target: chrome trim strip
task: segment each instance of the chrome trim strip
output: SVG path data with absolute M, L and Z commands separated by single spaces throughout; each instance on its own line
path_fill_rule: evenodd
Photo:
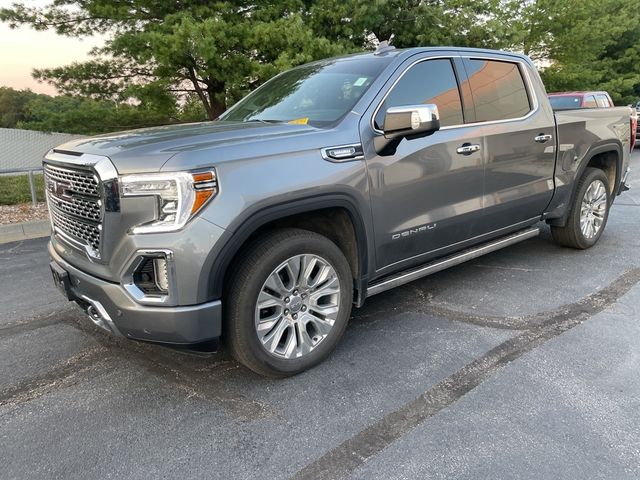
M 409 65 L 391 85 L 374 111 L 370 120 L 370 128 L 377 134 L 383 134 L 383 131 L 375 128 L 374 120 L 380 109 L 388 96 L 399 81 L 412 67 L 419 63 L 432 60 L 441 59 L 448 59 L 453 60 L 454 58 L 465 59 L 490 60 L 518 64 L 525 80 L 525 84 L 529 98 L 532 102 L 532 107 L 528 114 L 522 117 L 499 120 L 479 122 L 467 123 L 456 125 L 441 127 L 440 130 L 446 130 L 477 126 L 503 123 L 521 121 L 526 119 L 538 112 L 540 106 L 534 88 L 528 69 L 529 65 L 522 60 L 514 57 L 513 59 L 504 59 L 493 57 L 477 55 L 442 55 L 444 56 L 424 57 L 415 61 Z
M 100 195 L 101 205 L 101 218 L 100 225 L 104 224 L 106 212 L 120 212 L 120 203 L 118 183 L 118 173 L 116 168 L 108 157 L 99 155 L 83 153 L 79 155 L 74 155 L 55 151 L 55 149 L 51 149 L 44 157 L 44 163 L 48 163 L 58 168 L 64 169 L 65 165 L 77 166 L 93 170 L 98 177 L 99 183 L 101 187 Z M 82 245 L 81 249 L 91 261 L 102 262 L 102 252 L 93 250 L 90 246 Z M 51 212 L 50 219 L 53 231 L 63 240 L 72 247 L 78 249 L 78 242 L 73 240 L 67 235 L 62 234 L 59 229 L 55 228 Z M 101 229 L 100 236 L 100 251 L 103 248 L 105 231 Z
M 60 168 L 64 168 L 64 164 L 69 164 L 94 169 L 100 180 L 105 187 L 104 193 L 108 195 L 105 199 L 105 205 L 109 203 L 109 211 L 119 211 L 119 204 L 118 189 L 112 190 L 106 188 L 114 186 L 108 182 L 117 182 L 118 178 L 118 173 L 114 165 L 108 157 L 99 155 L 85 153 L 79 156 L 72 155 L 56 152 L 52 149 L 45 155 L 44 159 L 53 163 L 57 166 L 58 163 L 62 164 Z M 111 199 L 115 193 L 116 197 Z
M 175 306 L 177 303 L 177 288 L 176 281 L 175 260 L 173 251 L 168 249 L 142 249 L 135 252 L 132 259 L 128 262 L 128 266 L 122 276 L 121 282 L 124 289 L 134 301 L 140 304 L 145 305 Z M 157 256 L 160 254 L 165 257 L 167 264 L 167 272 L 169 287 L 167 295 L 150 295 L 146 294 L 135 284 L 133 276 L 136 270 L 146 258 Z
M 526 228 L 540 220 L 540 215 L 529 219 L 488 232 L 447 245 L 431 250 L 414 255 L 408 258 L 404 258 L 382 267 L 376 270 L 376 273 L 381 273 L 398 265 L 411 261 L 416 261 L 416 264 L 420 258 L 427 256 L 433 256 L 437 252 L 449 249 L 453 247 L 460 246 L 460 251 L 465 250 L 474 246 L 469 242 L 474 242 L 478 245 L 483 243 L 493 236 L 495 238 L 499 237 L 501 232 L 509 230 L 515 231 L 519 228 Z M 405 271 L 412 267 L 408 267 Z
M 426 265 L 410 271 L 401 273 L 395 276 L 374 284 L 367 288 L 367 296 L 372 296 L 385 291 L 440 271 L 478 257 L 525 240 L 539 235 L 539 227 L 532 227 L 530 228 L 485 244 L 478 247 L 474 247 L 433 262 Z
M 58 235 L 63 242 L 76 249 L 82 251 L 91 259 L 100 259 L 100 253 L 96 251 L 89 245 L 78 241 L 74 239 L 68 235 L 63 231 L 55 226 L 52 219 L 51 221 L 51 227 L 53 232 Z M 53 215 L 51 211 L 49 213 L 51 220 Z

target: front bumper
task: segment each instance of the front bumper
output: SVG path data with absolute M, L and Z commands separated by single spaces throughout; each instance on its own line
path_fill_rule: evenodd
M 68 263 L 58 254 L 49 241 L 48 249 L 53 261 L 52 268 L 59 267 L 68 275 L 68 298 L 76 302 L 88 312 L 89 316 L 95 324 L 114 334 L 137 340 L 178 345 L 197 344 L 214 340 L 221 336 L 221 300 L 195 305 L 170 307 L 139 305 L 128 295 L 120 284 L 109 282 L 87 274 Z

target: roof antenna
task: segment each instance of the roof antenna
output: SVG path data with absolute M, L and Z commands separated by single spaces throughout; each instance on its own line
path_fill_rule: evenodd
M 391 34 L 391 35 L 388 40 L 381 41 L 378 45 L 374 53 L 376 55 L 380 55 L 386 53 L 390 51 L 395 50 L 395 47 L 391 45 L 395 37 L 395 34 Z

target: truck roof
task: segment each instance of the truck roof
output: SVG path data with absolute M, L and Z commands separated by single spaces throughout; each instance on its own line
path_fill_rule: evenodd
M 329 60 L 336 61 L 358 58 L 364 58 L 368 57 L 373 58 L 388 57 L 406 58 L 418 53 L 435 52 L 454 52 L 459 54 L 482 55 L 496 55 L 511 56 L 530 63 L 532 62 L 526 55 L 514 52 L 497 50 L 466 47 L 442 46 L 430 46 L 426 47 L 394 48 L 386 49 L 380 52 L 372 51 L 360 52 L 317 61 L 322 62 Z

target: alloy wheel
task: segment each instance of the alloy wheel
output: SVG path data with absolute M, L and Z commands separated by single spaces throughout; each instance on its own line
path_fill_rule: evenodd
M 264 283 L 259 293 L 255 309 L 255 328 L 257 336 L 265 350 L 275 356 L 286 359 L 299 358 L 312 352 L 327 336 L 333 328 L 340 309 L 340 282 L 334 267 L 326 260 L 314 254 L 301 254 L 289 258 L 273 270 Z
M 604 184 L 601 180 L 597 179 L 592 182 L 586 190 L 581 204 L 580 219 L 580 225 L 581 231 L 585 238 L 590 239 L 594 238 L 601 229 L 605 219 L 608 201 L 606 188 Z

